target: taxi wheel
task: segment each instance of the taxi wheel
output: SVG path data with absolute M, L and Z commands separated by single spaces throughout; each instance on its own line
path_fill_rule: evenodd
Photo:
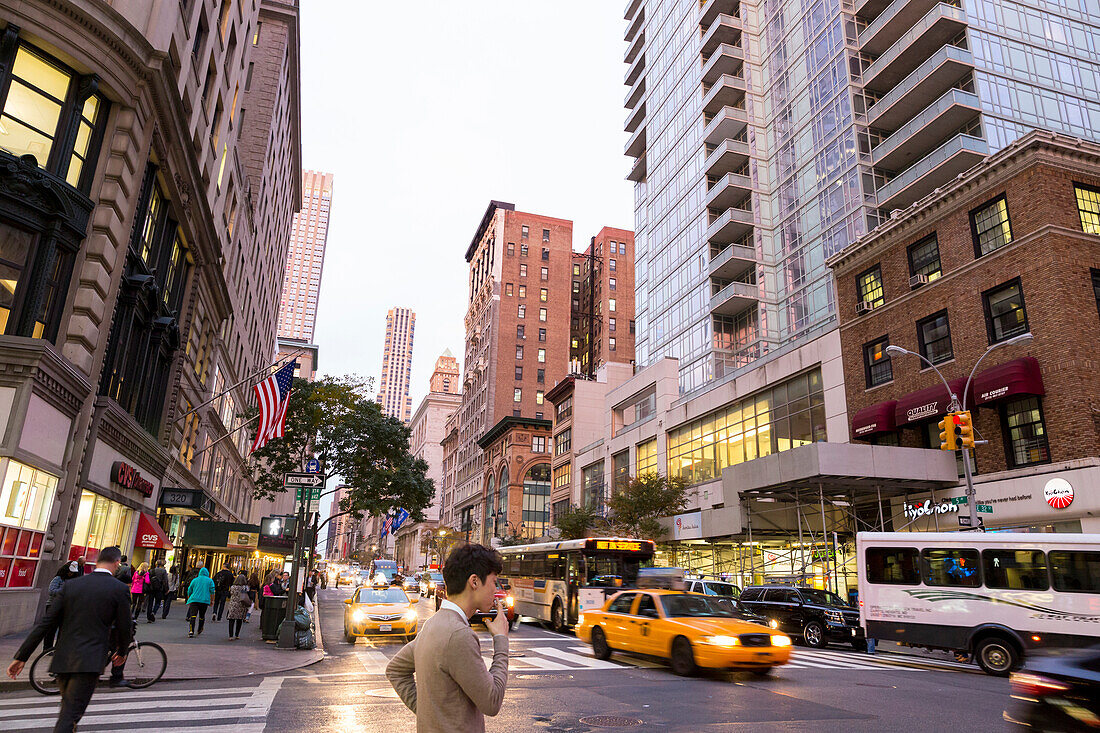
M 603 631 L 599 626 L 593 628 L 591 636 L 594 657 L 600 660 L 606 660 L 610 658 L 612 651 L 607 642 L 606 637 Z
M 672 651 L 670 660 L 672 671 L 676 674 L 682 676 L 688 676 L 693 674 L 696 670 L 696 666 L 690 641 L 685 637 L 682 636 L 675 639 L 672 646 Z
M 560 600 L 555 600 L 555 601 L 552 607 L 551 618 L 551 625 L 554 631 L 556 631 L 560 633 L 565 631 L 564 610 Z
M 766 667 L 764 668 L 752 669 L 751 672 L 754 675 L 760 677 L 767 677 L 773 672 L 774 668 L 772 667 Z
M 803 633 L 803 638 L 807 646 L 814 648 L 821 648 L 827 645 L 823 628 L 820 623 L 816 621 L 812 621 L 806 624 Z
M 356 642 L 356 637 L 352 634 L 345 630 L 344 637 L 346 642 L 354 645 Z

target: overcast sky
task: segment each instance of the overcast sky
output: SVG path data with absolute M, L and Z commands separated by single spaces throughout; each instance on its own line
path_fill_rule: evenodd
M 602 225 L 633 229 L 632 184 L 624 180 L 631 161 L 624 157 L 624 21 L 622 0 L 476 0 L 414 3 L 371 0 L 301 0 L 302 145 L 304 167 L 336 174 L 316 333 L 321 374 L 380 375 L 386 311 L 396 305 L 411 307 L 417 314 L 410 390 L 414 411 L 425 393 L 436 358 L 446 347 L 463 359 L 467 273 L 464 253 L 491 198 L 514 203 L 520 209 L 574 221 L 574 249 L 581 249 Z

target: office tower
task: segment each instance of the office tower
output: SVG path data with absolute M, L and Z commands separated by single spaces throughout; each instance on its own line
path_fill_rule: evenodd
M 803 343 L 836 326 L 836 298 L 824 261 L 889 216 L 907 207 L 1034 126 L 1095 138 L 1100 116 L 1096 91 L 1100 74 L 1091 59 L 1099 39 L 1100 8 L 1083 2 L 971 0 L 961 5 L 923 0 L 858 0 L 852 4 L 818 4 L 771 0 L 750 5 L 731 0 L 632 0 L 626 10 L 627 154 L 635 159 L 628 178 L 635 182 L 637 265 L 637 360 L 643 366 L 668 356 L 679 358 L 681 392 L 692 392 L 747 366 L 779 347 Z
M 605 226 L 592 240 L 584 252 L 574 252 L 572 261 L 571 328 L 570 359 L 572 372 L 592 377 L 602 364 L 610 362 L 632 363 L 634 359 L 635 303 L 634 278 L 634 236 L 630 231 Z
M 294 216 L 290 247 L 285 268 L 279 314 L 278 337 L 312 344 L 315 327 L 320 284 L 322 275 L 333 187 L 333 174 L 306 170 L 302 175 L 302 202 L 300 211 Z
M 383 414 L 397 418 L 408 425 L 411 415 L 411 399 L 409 391 L 415 323 L 415 314 L 411 309 L 398 307 L 388 310 L 386 318 L 386 330 L 380 387 L 377 400 L 381 404 Z

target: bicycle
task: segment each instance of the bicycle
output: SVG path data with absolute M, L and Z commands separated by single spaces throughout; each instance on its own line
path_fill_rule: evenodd
M 136 639 L 131 641 L 127 651 L 126 678 L 133 689 L 146 689 L 161 679 L 167 668 L 167 654 L 161 646 L 153 642 L 143 641 L 139 643 Z M 44 695 L 53 695 L 60 694 L 56 675 L 49 671 L 54 649 L 44 649 L 31 663 L 29 674 L 30 683 L 35 690 Z M 105 663 L 105 675 L 111 663 L 111 653 Z

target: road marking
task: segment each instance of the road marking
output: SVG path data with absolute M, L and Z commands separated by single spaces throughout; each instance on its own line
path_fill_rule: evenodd
M 386 667 L 390 659 L 382 652 L 375 650 L 357 650 L 356 654 L 363 666 L 366 674 L 385 674 Z
M 591 656 L 582 656 L 550 647 L 540 647 L 532 650 L 542 655 L 550 656 L 580 665 L 587 669 L 614 669 L 619 668 L 621 666 L 610 662 L 596 659 Z
M 617 659 L 621 660 L 622 664 L 641 668 L 652 669 L 663 668 L 668 666 L 667 664 L 645 658 L 630 656 L 624 656 L 620 652 Z M 591 650 L 589 647 L 577 646 L 569 647 L 569 649 L 584 654 L 591 654 Z
M 20 709 L 12 709 L 0 710 L 0 719 L 17 718 L 21 716 L 56 715 L 60 697 L 43 698 L 48 701 L 48 706 L 28 708 L 25 700 L 21 701 L 24 706 Z M 252 697 L 223 697 L 219 694 L 217 701 L 212 701 L 203 709 L 210 709 L 217 707 L 234 708 L 248 702 Z M 104 701 L 101 696 L 93 697 L 93 702 L 87 706 L 86 713 L 117 711 L 119 706 L 116 702 Z
M 97 690 L 93 700 L 99 701 L 119 696 L 125 697 L 126 701 L 131 701 L 160 698 L 198 697 L 209 698 L 211 693 L 209 689 L 177 690 L 162 689 L 156 692 L 147 690 L 137 691 L 133 690 L 119 691 Z M 36 695 L 32 697 L 7 698 L 0 700 L 0 707 L 25 705 L 31 701 L 39 701 L 60 700 L 58 696 L 48 696 Z M 251 694 L 258 688 L 254 686 L 233 688 L 218 688 L 218 695 L 232 695 Z

